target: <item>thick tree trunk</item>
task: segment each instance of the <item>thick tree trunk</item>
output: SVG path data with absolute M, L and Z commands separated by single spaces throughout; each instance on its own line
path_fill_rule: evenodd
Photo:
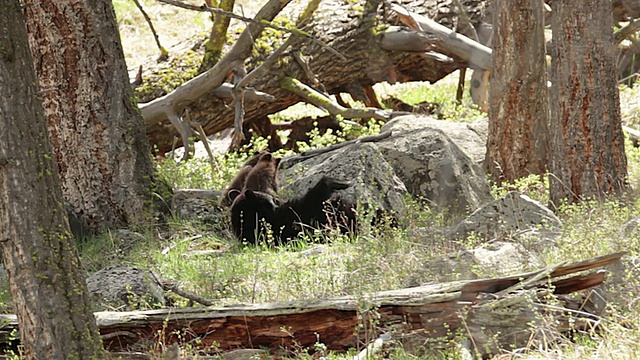
M 37 74 L 42 91 L 43 102 L 51 139 L 61 178 L 64 196 L 74 212 L 94 230 L 117 226 L 142 220 L 149 191 L 152 172 L 149 146 L 144 134 L 144 125 L 133 100 L 113 8 L 111 0 L 84 1 L 78 0 L 44 0 L 31 3 L 25 7 L 28 31 Z
M 0 183 L 0 241 L 4 266 L 7 271 L 13 301 L 20 325 L 27 359 L 98 359 L 103 357 L 103 349 L 87 295 L 85 279 L 66 218 L 58 176 L 41 104 L 21 6 L 18 0 L 0 2 Z
M 598 198 L 619 193 L 626 188 L 627 162 L 625 154 L 616 74 L 611 9 L 611 1 L 587 0 L 577 7 L 573 1 L 552 1 L 553 56 L 551 100 L 551 122 L 550 195 L 552 204 L 558 207 L 563 201 L 574 202 L 587 197 Z
M 345 57 L 341 58 L 317 42 L 307 40 L 296 49 L 304 55 L 312 72 L 320 81 L 328 93 L 351 92 L 355 95 L 365 87 L 384 81 L 388 82 L 419 80 L 435 82 L 465 64 L 459 59 L 449 63 L 444 63 L 434 57 L 424 56 L 423 52 L 386 51 L 379 44 L 384 27 L 392 22 L 388 9 L 384 8 L 380 0 L 361 1 L 359 6 L 348 0 L 323 0 L 315 12 L 308 32 Z M 271 69 L 270 73 L 250 85 L 274 96 L 278 100 L 267 103 L 248 103 L 245 109 L 245 123 L 265 121 L 266 115 L 281 111 L 303 99 L 281 87 L 287 77 L 297 79 L 309 85 L 313 85 L 313 80 L 308 79 L 303 68 L 292 58 L 286 57 Z M 202 124 L 207 134 L 212 134 L 233 126 L 234 109 L 214 96 L 206 95 L 188 106 L 191 119 Z M 457 16 L 452 4 L 444 5 L 442 1 L 432 0 L 418 2 L 402 1 L 411 11 L 424 15 L 454 30 Z M 151 143 L 161 149 L 170 149 L 174 138 L 179 135 L 176 130 L 170 127 L 168 119 L 160 122 L 147 123 L 147 133 Z M 486 2 L 477 0 L 462 1 L 473 19 L 477 19 Z M 248 67 L 252 67 L 262 58 L 256 57 Z M 151 98 L 140 98 L 140 102 L 148 102 Z M 278 47 L 270 44 L 272 48 Z
M 548 98 L 546 74 L 543 3 L 539 0 L 494 0 L 493 68 L 491 77 L 490 98 L 489 127 L 485 165 L 487 171 L 497 183 L 508 182 L 533 174 L 544 175 L 546 171 L 548 147 Z

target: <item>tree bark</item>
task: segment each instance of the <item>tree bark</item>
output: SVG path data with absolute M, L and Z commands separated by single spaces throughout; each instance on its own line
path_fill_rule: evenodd
M 389 13 L 380 0 L 368 0 L 360 7 L 347 0 L 324 0 L 314 14 L 308 30 L 313 37 L 322 41 L 345 57 L 341 58 L 316 41 L 306 40 L 297 48 L 308 60 L 309 69 L 319 79 L 327 93 L 332 94 L 363 88 L 383 81 L 396 82 L 421 80 L 435 82 L 465 64 L 460 59 L 446 64 L 421 52 L 388 51 L 379 46 L 385 27 L 393 20 L 388 18 Z M 309 85 L 313 84 L 313 79 L 308 79 L 302 66 L 287 56 L 270 70 L 269 74 L 255 81 L 251 86 L 274 96 L 277 100 L 272 102 L 247 104 L 245 111 L 245 123 L 262 121 L 268 115 L 282 110 L 302 100 L 300 96 L 283 89 L 282 84 L 286 78 L 295 78 Z M 234 108 L 229 106 L 216 97 L 208 94 L 189 104 L 188 108 L 192 121 L 201 123 L 207 134 L 213 134 L 233 126 Z M 418 2 L 406 0 L 401 2 L 411 11 L 422 14 L 452 29 L 456 28 L 456 13 L 448 6 L 437 0 Z M 175 129 L 168 127 L 169 121 L 165 120 L 147 123 L 148 140 L 160 149 L 170 149 L 174 138 L 179 135 Z M 487 2 L 478 0 L 466 0 L 464 6 L 475 8 L 484 6 Z M 249 70 L 261 61 L 261 57 L 254 57 L 248 65 Z M 152 98 L 140 98 L 139 102 L 148 102 Z M 479 12 L 469 14 L 475 20 Z M 277 44 L 268 43 L 269 47 L 277 48 Z
M 552 205 L 557 206 L 564 202 L 575 202 L 585 198 L 599 198 L 620 193 L 627 188 L 627 161 L 625 153 L 616 72 L 611 9 L 611 1 L 587 0 L 577 7 L 573 1 L 552 1 L 553 51 L 551 101 L 551 122 L 550 195 Z
M 19 0 L 11 0 L 0 3 L 0 183 L 0 244 L 4 266 L 7 270 L 11 295 L 21 328 L 21 335 L 27 359 L 98 359 L 104 356 L 98 331 L 88 298 L 85 279 L 66 218 L 57 170 L 48 136 L 41 101 L 38 97 L 37 81 L 29 48 L 24 17 Z
M 489 123 L 485 168 L 498 184 L 504 181 L 510 182 L 533 174 L 543 176 L 546 172 L 548 145 L 548 123 L 549 115 L 546 73 L 543 2 L 539 0 L 494 0 L 493 70 L 491 75 Z
M 145 203 L 149 199 L 152 170 L 149 145 L 144 132 L 144 125 L 135 103 L 128 77 L 112 3 L 110 0 L 85 1 L 79 0 L 44 0 L 31 3 L 25 7 L 30 44 L 42 93 L 44 108 L 54 152 L 61 178 L 63 193 L 73 212 L 92 229 L 97 230 L 139 222 L 146 218 Z

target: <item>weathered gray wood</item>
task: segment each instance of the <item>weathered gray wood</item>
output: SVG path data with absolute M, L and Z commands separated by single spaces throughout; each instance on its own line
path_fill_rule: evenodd
M 492 66 L 492 62 L 491 49 L 477 42 L 442 25 L 426 16 L 412 12 L 401 6 L 393 3 L 390 8 L 399 15 L 398 16 L 402 22 L 414 30 L 428 35 L 434 49 L 448 55 L 452 55 L 467 62 L 471 68 L 485 70 L 490 70 Z
M 388 22 L 388 12 L 383 8 L 381 0 L 370 0 L 365 7 L 354 6 L 350 0 L 323 0 L 314 14 L 308 29 L 309 33 L 329 46 L 345 58 L 340 58 L 315 41 L 305 40 L 297 49 L 308 61 L 308 67 L 328 93 L 350 92 L 347 87 L 359 89 L 384 81 L 415 81 L 419 80 L 435 82 L 461 66 L 463 61 L 456 61 L 444 63 L 436 59 L 404 51 L 389 51 L 379 46 L 381 26 Z M 246 102 L 245 107 L 245 124 L 264 122 L 265 116 L 285 109 L 294 104 L 303 101 L 302 97 L 282 88 L 282 82 L 285 77 L 295 78 L 306 84 L 313 84 L 313 80 L 308 79 L 304 68 L 292 59 L 284 58 L 267 74 L 253 83 L 253 87 L 276 98 L 274 102 Z M 200 123 L 208 135 L 233 127 L 234 108 L 222 103 L 219 98 L 208 93 L 187 104 L 192 121 Z M 427 15 L 431 18 L 448 26 L 455 27 L 456 14 L 436 0 L 418 1 L 403 0 L 406 6 L 414 12 Z M 147 134 L 152 145 L 157 145 L 159 149 L 169 150 L 178 131 L 168 126 L 168 120 L 147 123 Z M 247 62 L 248 71 L 258 65 L 261 60 L 257 57 Z M 469 0 L 464 3 L 484 4 L 482 0 Z M 275 48 L 279 45 L 270 40 L 266 42 Z M 474 19 L 479 15 L 475 13 L 470 16 Z M 142 99 L 147 102 L 153 99 Z
M 225 77 L 235 68 L 242 65 L 245 59 L 250 56 L 254 39 L 259 37 L 264 27 L 255 23 L 251 23 L 238 39 L 230 51 L 223 56 L 218 63 L 208 70 L 183 84 L 170 93 L 146 103 L 139 104 L 140 111 L 148 127 L 155 124 L 159 124 L 167 120 L 171 123 L 182 139 L 182 143 L 185 147 L 185 158 L 190 157 L 193 132 L 189 125 L 182 120 L 181 114 L 187 106 L 223 84 Z M 256 14 L 256 19 L 272 20 L 290 1 L 271 0 Z

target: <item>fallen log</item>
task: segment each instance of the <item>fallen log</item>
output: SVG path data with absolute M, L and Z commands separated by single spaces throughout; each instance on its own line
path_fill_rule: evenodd
M 323 343 L 327 350 L 342 351 L 352 348 L 363 348 L 383 336 L 402 341 L 407 346 L 416 341 L 425 347 L 440 348 L 451 346 L 450 340 L 461 335 L 470 339 L 476 354 L 482 355 L 492 353 L 507 346 L 524 347 L 544 324 L 545 319 L 553 318 L 551 322 L 559 331 L 576 330 L 581 323 L 590 322 L 599 315 L 586 304 L 563 296 L 601 284 L 605 278 L 605 272 L 593 270 L 618 261 L 623 254 L 617 253 L 571 264 L 564 263 L 547 269 L 499 278 L 451 282 L 382 292 L 360 296 L 347 296 L 327 299 L 216 307 L 168 309 L 128 312 L 99 312 L 95 314 L 105 347 L 111 351 L 121 351 L 137 347 L 144 343 L 185 344 L 214 353 L 243 349 L 268 349 L 273 355 L 283 351 L 313 351 L 315 343 Z M 1 315 L 0 344 L 7 346 L 12 338 L 19 342 L 17 319 L 14 315 Z
M 254 122 L 263 122 L 267 115 L 275 113 L 304 100 L 300 95 L 293 93 L 282 86 L 284 78 L 294 78 L 307 85 L 317 84 L 329 95 L 344 92 L 352 94 L 380 82 L 417 81 L 435 82 L 464 65 L 464 61 L 455 59 L 450 62 L 443 62 L 437 57 L 424 56 L 421 52 L 390 51 L 380 46 L 380 38 L 384 29 L 392 20 L 386 18 L 387 12 L 381 0 L 371 0 L 364 6 L 357 6 L 350 0 L 325 0 L 320 3 L 308 27 L 310 36 L 326 45 L 308 39 L 300 43 L 290 56 L 285 56 L 264 76 L 254 81 L 252 87 L 274 97 L 276 101 L 246 103 L 244 113 L 245 125 Z M 198 97 L 184 96 L 190 102 L 178 104 L 178 110 L 186 106 L 193 122 L 200 123 L 208 136 L 233 126 L 235 108 L 222 102 L 210 92 Z M 139 100 L 146 103 L 144 117 L 147 122 L 147 134 L 151 144 L 162 150 L 170 150 L 174 137 L 181 136 L 170 124 L 168 119 L 162 119 L 164 112 L 153 113 L 149 110 L 157 109 L 164 110 L 160 105 L 164 100 L 155 102 L 147 98 Z M 448 27 L 455 28 L 457 15 L 439 1 L 431 0 L 420 2 L 400 0 L 411 12 L 423 14 Z M 465 0 L 465 7 L 485 7 L 486 1 L 478 0 Z M 261 63 L 261 56 L 256 56 L 247 62 L 247 71 Z M 307 61 L 302 67 L 294 58 L 295 54 L 302 54 Z M 272 39 L 266 41 L 273 49 L 280 45 Z M 479 12 L 472 12 L 471 20 L 477 19 Z M 327 45 L 332 48 L 333 52 L 327 50 Z

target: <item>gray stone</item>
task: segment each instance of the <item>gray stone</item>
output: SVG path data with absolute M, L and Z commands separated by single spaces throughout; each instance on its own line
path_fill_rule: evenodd
M 451 138 L 446 132 L 454 133 L 457 128 L 466 125 L 452 123 L 446 124 L 452 128 L 446 131 L 429 125 L 437 121 L 429 118 L 415 118 L 401 117 L 384 126 L 388 129 L 394 130 L 392 136 L 382 141 L 376 143 L 387 161 L 392 165 L 396 173 L 413 196 L 431 201 L 437 211 L 447 211 L 454 217 L 466 214 L 493 199 L 491 195 L 490 188 L 483 171 Z M 468 130 L 467 136 L 480 138 L 475 132 Z M 409 123 L 412 118 L 420 121 L 418 125 Z M 480 157 L 479 153 L 474 156 Z
M 97 308 L 104 309 L 110 309 L 123 307 L 142 308 L 151 308 L 165 305 L 166 301 L 164 296 L 162 287 L 155 275 L 149 271 L 133 267 L 123 266 L 112 266 L 99 271 L 93 274 L 87 278 L 87 285 L 90 297 Z
M 515 233 L 534 230 L 538 231 L 557 232 L 562 228 L 562 222 L 550 209 L 525 195 L 514 192 L 510 192 L 504 197 L 491 202 L 478 209 L 467 218 L 463 220 L 455 227 L 450 235 L 459 238 L 474 234 L 484 239 L 502 238 L 509 237 Z
M 172 201 L 172 208 L 173 214 L 182 219 L 187 220 L 198 220 L 207 223 L 217 224 L 223 222 L 228 215 L 223 209 L 218 206 L 221 191 L 193 189 L 175 189 Z
M 407 194 L 407 189 L 403 183 L 395 174 L 392 167 L 383 157 L 375 143 L 361 143 L 351 145 L 323 154 L 308 159 L 288 167 L 286 161 L 281 165 L 279 176 L 281 188 L 279 194 L 286 199 L 301 197 L 324 176 L 329 176 L 339 180 L 351 182 L 353 185 L 347 189 L 339 191 L 335 195 L 354 204 L 363 204 L 372 209 L 377 209 L 392 212 L 401 217 L 405 211 L 405 198 Z
M 443 132 L 470 158 L 477 164 L 481 164 L 485 158 L 488 133 L 488 121 L 486 118 L 477 120 L 471 123 L 456 122 L 440 120 L 427 116 L 406 115 L 395 118 L 387 123 L 382 127 L 381 132 L 392 131 L 395 133 L 400 133 L 425 130 L 430 129 L 439 130 Z
M 445 259 L 434 260 L 426 263 L 422 270 L 416 271 L 416 275 L 411 276 L 405 283 L 409 286 L 417 286 L 432 282 L 442 282 L 502 276 L 521 273 L 545 266 L 536 256 L 527 250 L 519 243 L 507 242 L 491 242 L 475 249 L 469 250 L 463 250 Z

